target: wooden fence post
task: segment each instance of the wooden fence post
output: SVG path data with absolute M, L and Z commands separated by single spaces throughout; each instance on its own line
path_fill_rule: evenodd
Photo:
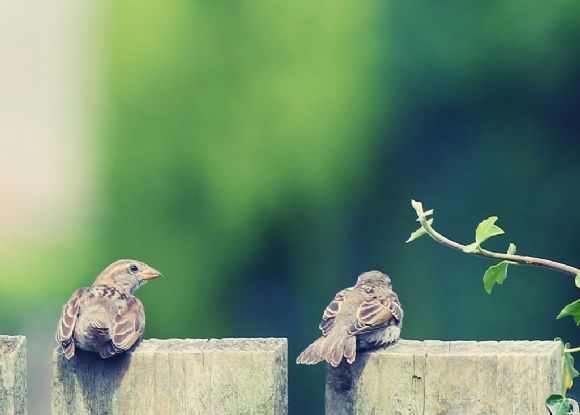
M 27 413 L 27 371 L 26 348 L 26 338 L 23 336 L 10 336 L 0 335 L 0 414 L 5 415 L 10 415 L 14 414 L 21 415 Z
M 327 367 L 326 400 L 326 413 L 335 415 L 352 414 L 398 414 L 402 415 L 429 414 L 543 414 L 548 414 L 544 401 L 551 393 L 561 393 L 562 379 L 561 361 L 562 357 L 561 343 L 553 341 L 510 341 L 492 342 L 458 341 L 450 342 L 401 340 L 395 345 L 386 349 L 360 354 L 353 366 L 343 363 L 337 368 Z
M 118 414 L 123 415 L 140 414 L 287 414 L 287 340 L 279 338 L 260 338 L 256 339 L 193 339 L 145 340 L 132 352 L 106 360 L 101 359 L 95 354 L 81 352 L 70 361 L 66 360 L 58 348 L 53 355 L 52 414 Z

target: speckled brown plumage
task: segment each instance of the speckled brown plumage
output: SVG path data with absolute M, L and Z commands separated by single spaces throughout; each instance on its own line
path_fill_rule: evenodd
M 394 343 L 399 338 L 403 317 L 403 311 L 397 295 L 392 289 L 390 277 L 378 271 L 370 271 L 360 275 L 355 286 L 340 291 L 325 309 L 319 328 L 323 335 L 304 350 L 297 358 L 297 364 L 315 364 L 323 360 L 335 367 L 339 365 L 344 357 L 348 363 L 353 363 L 356 358 L 357 351 L 384 346 Z
M 147 281 L 159 277 L 161 273 L 143 262 L 127 259 L 116 261 L 107 267 L 96 279 L 93 286 L 76 290 L 64 306 L 58 325 L 55 338 L 61 345 L 65 357 L 69 359 L 74 356 L 76 348 L 87 351 L 99 353 L 102 358 L 108 358 L 114 355 L 130 350 L 143 334 L 145 326 L 145 316 L 143 304 L 133 295 L 134 291 Z

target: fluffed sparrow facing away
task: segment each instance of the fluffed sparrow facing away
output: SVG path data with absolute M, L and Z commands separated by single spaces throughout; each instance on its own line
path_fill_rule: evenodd
M 304 350 L 297 358 L 297 364 L 315 364 L 324 360 L 334 367 L 338 367 L 344 356 L 349 364 L 355 361 L 357 351 L 386 346 L 399 340 L 403 316 L 403 311 L 397 295 L 392 289 L 391 281 L 388 276 L 378 271 L 370 271 L 360 275 L 355 286 L 340 291 L 326 308 L 319 328 L 322 332 L 322 336 Z
M 57 329 L 55 339 L 60 343 L 65 357 L 69 359 L 74 356 L 76 347 L 82 350 L 99 353 L 101 358 L 107 358 L 127 351 L 137 342 L 144 332 L 145 324 L 144 306 L 132 293 L 146 282 L 161 276 L 161 273 L 143 262 L 129 259 L 115 261 L 99 274 L 91 287 L 81 288 L 75 291 L 63 308 Z

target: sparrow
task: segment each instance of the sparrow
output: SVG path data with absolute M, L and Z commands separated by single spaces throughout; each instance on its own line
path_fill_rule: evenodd
M 334 367 L 338 366 L 344 357 L 350 365 L 355 361 L 357 352 L 380 347 L 385 347 L 396 342 L 400 337 L 403 315 L 403 311 L 397 295 L 392 289 L 391 280 L 387 275 L 378 271 L 369 271 L 360 275 L 355 286 L 347 288 L 339 292 L 325 309 L 319 328 L 323 335 L 304 350 L 297 358 L 297 364 L 303 364 L 312 365 L 324 360 Z
M 142 262 L 129 259 L 122 259 L 112 263 L 99 274 L 92 286 L 77 289 L 63 307 L 55 337 L 60 346 L 65 357 L 70 360 L 74 355 L 77 347 L 81 350 L 98 353 L 103 360 L 131 349 L 142 336 L 145 326 L 145 316 L 143 304 L 132 294 L 143 284 L 162 275 L 159 271 Z

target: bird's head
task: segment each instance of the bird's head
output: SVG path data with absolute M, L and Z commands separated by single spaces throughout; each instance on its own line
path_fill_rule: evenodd
M 112 285 L 128 293 L 132 293 L 147 281 L 160 277 L 162 274 L 158 271 L 145 263 L 140 261 L 129 259 L 122 259 L 112 263 L 99 274 L 95 281 L 95 285 Z
M 391 280 L 389 276 L 379 271 L 373 270 L 375 271 L 369 271 L 362 274 L 358 277 L 357 282 L 357 286 L 363 285 L 368 286 L 387 286 L 388 288 L 392 288 Z

